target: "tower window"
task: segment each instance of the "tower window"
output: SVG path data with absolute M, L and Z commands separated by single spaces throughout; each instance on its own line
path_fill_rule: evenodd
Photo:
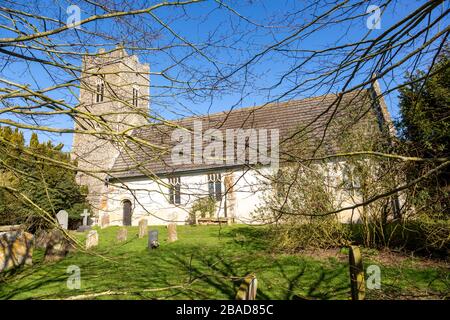
M 137 107 L 138 105 L 138 89 L 134 88 L 133 89 L 133 98 L 132 103 L 134 107 Z
M 104 83 L 103 79 L 99 77 L 97 80 L 96 91 L 96 102 L 103 102 L 104 98 Z
M 217 173 L 218 174 L 208 174 L 208 186 L 209 196 L 217 201 L 220 201 L 222 197 L 222 191 L 221 174 Z
M 169 190 L 169 203 L 174 204 L 180 204 L 181 202 L 181 181 L 180 177 L 172 177 L 174 178 L 169 178 L 169 185 L 170 183 Z

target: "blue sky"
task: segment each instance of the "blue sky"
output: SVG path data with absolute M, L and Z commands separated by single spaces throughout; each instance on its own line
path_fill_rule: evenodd
M 158 18 L 170 25 L 171 31 L 163 28 L 150 16 L 129 19 L 140 31 L 108 19 L 83 25 L 84 30 L 99 32 L 113 36 L 135 46 L 162 46 L 172 43 L 182 43 L 181 39 L 185 39 L 201 48 L 203 43 L 221 39 L 205 50 L 207 57 L 197 54 L 182 60 L 188 66 L 186 71 L 181 65 L 170 69 L 170 75 L 182 80 L 209 75 L 216 76 L 214 64 L 207 60 L 211 57 L 226 72 L 233 69 L 232 64 L 240 64 L 265 48 L 292 33 L 299 26 L 313 19 L 312 11 L 280 18 L 288 12 L 294 12 L 304 8 L 307 2 L 298 1 L 231 1 L 227 3 L 248 19 L 262 25 L 273 25 L 277 28 L 256 28 L 213 1 L 187 7 L 184 11 L 178 8 L 164 8 L 154 11 Z M 298 62 L 296 56 L 287 57 L 277 52 L 270 52 L 251 66 L 248 74 L 241 72 L 236 74 L 233 84 L 219 83 L 222 87 L 211 94 L 206 90 L 200 90 L 201 95 L 182 94 L 175 90 L 168 92 L 161 87 L 169 83 L 159 75 L 151 75 L 151 110 L 164 117 L 171 119 L 183 116 L 228 110 L 232 106 L 240 107 L 260 105 L 275 98 L 295 84 L 296 79 L 290 79 L 271 91 L 263 89 L 270 87 L 288 70 Z M 321 49 L 337 44 L 348 43 L 359 39 L 368 32 L 366 25 L 367 16 L 362 16 L 348 23 L 333 24 L 295 42 L 288 48 L 298 50 Z M 55 68 L 43 68 L 40 64 L 17 61 L 0 67 L 0 74 L 2 78 L 41 89 L 65 81 L 72 81 L 77 77 Z M 170 66 L 174 57 L 181 59 L 194 49 L 180 48 L 166 52 L 147 50 L 138 50 L 131 52 L 138 55 L 141 62 L 149 63 L 152 71 L 158 72 Z M 370 38 L 376 37 L 397 21 L 421 5 L 425 1 L 398 1 L 381 15 L 381 28 L 370 32 Z M 36 11 L 65 21 L 67 7 L 73 2 L 43 0 Z M 322 94 L 329 90 L 338 92 L 339 84 L 334 89 L 316 86 L 313 90 L 302 87 L 280 100 L 297 99 Z M 380 84 L 384 90 L 403 82 L 406 66 L 384 76 Z M 39 132 L 40 139 L 64 143 L 66 152 L 71 149 L 72 134 L 51 134 Z M 62 128 L 73 128 L 71 119 L 62 116 L 39 120 L 41 124 Z M 60 90 L 51 93 L 52 97 L 63 100 L 70 105 L 76 105 L 78 90 Z M 94 53 L 96 44 L 105 43 L 104 39 L 82 35 L 82 39 L 93 46 L 76 46 L 70 50 Z M 72 29 L 52 39 L 54 43 L 76 43 L 80 34 Z M 385 97 L 389 110 L 394 118 L 398 117 L 397 92 L 393 92 Z M 327 61 L 312 61 L 296 76 L 302 78 L 308 71 L 312 74 L 326 65 Z M 86 2 L 79 2 L 83 20 L 96 12 Z M 189 84 L 199 87 L 212 83 L 207 77 Z M 368 4 L 379 4 L 381 1 L 371 1 L 352 14 L 364 15 Z M 70 57 L 65 60 L 75 66 L 82 65 L 79 57 Z M 366 76 L 363 70 L 355 78 L 355 84 Z M 10 32 L 0 29 L 1 38 L 11 36 Z M 324 12 L 330 8 L 324 5 L 317 8 L 317 12 Z M 136 8 L 149 1 L 135 1 Z M 115 41 L 109 41 L 107 49 L 113 47 Z M 443 21 L 437 28 L 448 25 L 448 21 Z M 3 116 L 22 121 L 9 115 Z M 448 2 L 441 9 L 448 8 Z M 44 58 L 44 54 L 34 52 Z M 26 131 L 26 138 L 31 134 Z M 181 38 L 176 40 L 174 34 Z

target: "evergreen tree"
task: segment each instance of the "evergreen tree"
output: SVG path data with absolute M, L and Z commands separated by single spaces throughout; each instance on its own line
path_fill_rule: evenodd
M 0 127 L 0 224 L 14 224 L 25 223 L 29 228 L 33 229 L 50 226 L 43 218 L 41 209 L 55 216 L 58 211 L 63 209 L 67 211 L 71 220 L 79 220 L 81 212 L 87 207 L 86 196 L 88 190 L 76 184 L 74 171 L 54 164 L 41 158 L 42 156 L 53 159 L 66 164 L 72 164 L 69 154 L 62 151 L 63 145 L 59 143 L 56 147 L 50 142 L 40 143 L 37 134 L 33 132 L 28 146 L 25 146 L 23 135 L 19 130 L 12 131 L 10 127 Z M 25 195 L 33 204 L 23 200 L 19 193 Z
M 427 73 L 422 71 L 408 77 L 409 84 L 400 91 L 400 105 L 401 119 L 398 124 L 401 139 L 410 155 L 431 159 L 442 158 L 450 158 L 450 52 L 447 47 L 433 68 Z M 434 213 L 448 214 L 450 209 L 450 173 L 448 168 L 443 170 L 418 186 L 415 197 L 422 202 L 421 207 L 425 208 Z M 411 179 L 416 178 L 431 168 L 436 165 L 432 161 L 425 163 L 412 163 L 407 176 Z

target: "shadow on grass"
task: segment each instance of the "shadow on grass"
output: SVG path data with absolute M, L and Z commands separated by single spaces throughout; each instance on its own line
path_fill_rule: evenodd
M 94 252 L 106 255 L 110 260 L 79 252 L 72 253 L 62 261 L 52 264 L 37 263 L 30 268 L 21 269 L 0 280 L 0 299 L 55 299 L 66 298 L 72 296 L 110 291 L 127 292 L 123 295 L 95 297 L 101 299 L 234 299 L 243 278 L 250 273 L 256 273 L 258 281 L 257 299 L 293 299 L 296 295 L 312 299 L 333 299 L 346 297 L 349 289 L 346 265 L 338 264 L 328 267 L 322 263 L 294 255 L 274 255 L 269 252 L 270 236 L 268 229 L 263 227 L 238 226 L 230 228 L 180 228 L 180 241 L 172 243 L 165 242 L 166 231 L 161 228 L 161 247 L 154 250 L 146 250 L 147 240 L 136 238 L 132 232 L 129 240 L 120 244 L 115 241 L 115 229 L 103 230 L 100 245 Z M 66 285 L 69 275 L 66 271 L 69 265 L 80 266 L 82 286 L 81 290 L 69 290 Z
M 0 299 L 3 300 L 13 299 L 17 296 L 25 292 L 33 292 L 31 291 L 42 292 L 40 293 L 25 299 L 46 299 L 46 294 L 39 290 L 42 288 L 50 286 L 53 284 L 58 285 L 63 282 L 66 283 L 67 279 L 67 273 L 56 273 L 51 268 L 47 268 L 45 272 L 41 271 L 39 277 L 30 277 L 35 267 L 40 267 L 39 263 L 37 266 L 16 269 L 14 273 L 11 273 L 0 279 Z M 15 283 L 20 282 L 12 286 L 6 286 L 11 279 L 16 279 Z M 27 281 L 17 281 L 18 278 L 27 279 Z
M 266 227 L 256 226 L 252 227 L 248 226 L 244 226 L 240 227 L 236 227 L 231 229 L 226 229 L 220 233 L 223 237 L 228 238 L 235 244 L 243 248 L 251 250 L 267 250 L 271 247 L 270 242 L 270 237 L 271 235 L 269 229 Z
M 188 258 L 178 255 L 166 256 L 168 263 L 175 264 L 178 269 L 189 275 L 189 281 L 193 284 L 188 290 L 182 289 L 177 293 L 192 299 L 213 299 L 217 298 L 235 299 L 236 293 L 244 277 L 252 272 L 257 274 L 258 282 L 257 299 L 262 300 L 277 299 L 290 300 L 297 296 L 301 295 L 308 299 L 330 299 L 345 296 L 349 290 L 348 284 L 342 282 L 342 274 L 347 272 L 345 264 L 332 270 L 321 267 L 317 270 L 307 270 L 308 263 L 304 262 L 299 264 L 297 268 L 291 264 L 288 271 L 286 266 L 278 260 L 272 259 L 255 267 L 254 260 L 251 256 L 235 260 L 223 256 L 219 253 L 210 253 L 206 255 L 195 254 Z M 276 283 L 275 287 L 270 285 L 272 276 Z M 329 282 L 336 282 L 333 288 L 329 288 Z M 293 273 L 292 269 L 297 269 Z

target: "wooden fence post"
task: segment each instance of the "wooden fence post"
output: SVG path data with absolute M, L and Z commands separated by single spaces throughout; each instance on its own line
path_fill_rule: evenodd
M 349 262 L 351 285 L 351 292 L 352 300 L 364 300 L 365 296 L 365 286 L 364 271 L 363 267 L 362 258 L 359 247 L 357 246 L 349 246 Z
M 254 300 L 256 299 L 257 287 L 257 280 L 256 275 L 252 274 L 245 276 L 244 280 L 240 286 L 236 295 L 236 300 Z

